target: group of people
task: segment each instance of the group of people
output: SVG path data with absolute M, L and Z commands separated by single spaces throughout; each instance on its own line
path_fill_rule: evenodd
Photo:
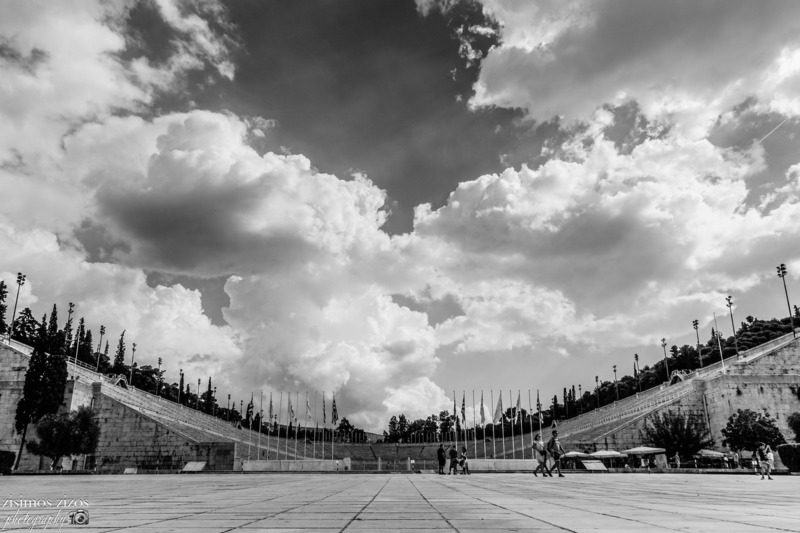
M 545 445 L 540 434 L 536 434 L 532 447 L 539 466 L 533 472 L 534 476 L 538 477 L 537 472 L 541 471 L 543 477 L 553 477 L 552 471 L 556 470 L 559 477 L 564 477 L 560 468 L 560 461 L 565 452 L 558 438 L 558 431 L 552 430 L 552 436 Z M 436 453 L 439 467 L 438 475 L 448 475 L 459 474 L 458 470 L 461 466 L 461 475 L 469 475 L 469 469 L 467 451 L 467 447 L 462 447 L 460 456 L 455 445 L 448 445 L 446 449 L 441 443 Z M 548 469 L 547 464 L 548 457 L 552 458 L 554 462 L 553 466 Z M 444 471 L 449 456 L 449 464 L 448 473 Z
M 470 475 L 468 464 L 467 448 L 462 446 L 460 457 L 455 445 L 450 445 L 445 449 L 441 443 L 436 453 L 439 467 L 438 474 L 445 475 L 444 469 L 447 463 L 448 455 L 450 462 L 447 475 L 458 474 L 458 468 L 460 465 L 461 469 L 460 475 Z
M 764 480 L 766 476 L 769 480 L 773 480 L 770 474 L 774 466 L 774 454 L 769 445 L 759 441 L 757 449 L 753 453 L 753 461 L 756 469 L 756 473 L 761 473 L 761 479 Z
M 537 472 L 541 471 L 543 477 L 553 477 L 552 472 L 555 469 L 558 473 L 558 477 L 564 477 L 560 469 L 560 461 L 565 452 L 558 438 L 558 434 L 557 430 L 552 430 L 552 436 L 545 445 L 540 434 L 536 434 L 534 440 L 532 447 L 538 464 L 536 468 L 533 472 L 534 476 L 538 477 Z M 547 468 L 547 461 L 548 457 L 552 458 L 554 462 L 550 469 Z

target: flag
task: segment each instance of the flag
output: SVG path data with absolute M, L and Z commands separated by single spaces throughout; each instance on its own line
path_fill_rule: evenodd
M 498 399 L 498 401 L 496 409 L 493 418 L 493 424 L 496 424 L 498 420 L 503 421 L 502 394 Z
M 254 406 L 253 399 L 253 395 L 251 392 L 251 399 L 247 406 L 246 417 L 246 421 L 251 423 L 252 421 Z
M 517 399 L 515 411 L 514 415 L 514 419 L 516 422 L 517 417 L 522 415 L 521 414 L 521 400 L 520 396 L 522 392 L 518 391 L 518 399 Z
M 289 421 L 293 420 L 295 417 L 293 407 L 291 401 L 291 395 L 289 392 L 288 397 L 288 407 Z
M 312 418 L 311 410 L 308 398 L 308 394 L 307 393 L 306 400 L 306 416 L 307 420 L 311 420 Z
M 332 414 L 331 418 L 334 425 L 338 422 L 338 414 L 335 401 L 335 396 L 334 394 L 332 401 Z
M 326 403 L 325 394 L 323 390 L 323 406 L 322 404 L 323 410 L 323 425 L 327 424 L 326 423 Z
M 274 415 L 272 399 L 272 393 L 270 393 L 269 411 L 269 418 L 271 424 L 275 416 Z
M 464 391 L 462 399 L 461 414 L 462 422 L 464 423 L 466 422 L 465 413 L 465 391 Z
M 480 408 L 481 426 L 485 426 L 485 415 L 483 397 L 483 392 L 481 392 Z

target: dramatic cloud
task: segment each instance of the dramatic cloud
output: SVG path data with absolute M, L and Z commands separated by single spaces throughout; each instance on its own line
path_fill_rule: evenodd
M 492 50 L 483 62 L 472 105 L 524 106 L 534 118 L 545 120 L 557 115 L 571 120 L 585 118 L 601 105 L 636 98 L 649 116 L 675 117 L 689 132 L 700 126 L 702 131 L 720 113 L 754 95 L 768 108 L 790 114 L 800 113 L 799 93 L 800 83 L 800 5 L 791 1 L 777 1 L 764 4 L 745 1 L 668 2 L 632 0 L 628 1 L 573 1 L 483 0 L 484 7 L 503 24 L 502 45 Z

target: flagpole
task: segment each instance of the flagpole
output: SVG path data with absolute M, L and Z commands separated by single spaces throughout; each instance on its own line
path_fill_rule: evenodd
M 282 413 L 282 399 L 283 393 L 282 390 L 280 394 L 279 409 L 277 415 L 277 420 L 278 424 L 276 439 L 277 440 L 276 447 L 276 460 L 280 460 L 279 456 L 280 444 L 280 425 Z
M 501 435 L 503 455 L 503 459 L 506 460 L 506 450 L 504 436 L 504 411 L 502 408 L 502 389 L 499 392 L 499 400 L 501 408 L 500 410 L 501 418 L 500 420 L 501 424 Z
M 332 417 L 331 415 L 332 423 L 332 432 L 331 455 L 331 460 L 334 460 L 335 431 L 334 411 L 335 405 L 335 393 L 332 393 Z M 338 411 L 337 413 L 337 421 L 338 419 Z
M 453 415 L 454 423 L 453 431 L 454 437 L 454 444 L 457 451 L 458 449 L 458 437 L 457 426 L 458 420 L 457 416 L 456 399 L 455 390 L 453 391 L 454 411 Z
M 287 391 L 287 423 L 286 427 L 285 450 L 285 459 L 288 460 L 288 444 L 290 439 L 289 430 L 289 426 L 291 422 L 290 412 L 291 410 L 291 393 Z
M 315 428 L 313 440 L 313 455 L 314 459 L 316 459 L 316 438 L 318 430 L 317 413 L 317 398 L 318 394 L 315 390 L 315 397 L 314 414 Z
M 492 426 L 492 437 L 493 459 L 497 458 L 496 454 L 495 435 L 495 426 L 494 417 L 493 415 Z M 494 406 L 493 397 L 493 390 L 490 390 L 490 397 L 491 405 Z
M 485 428 L 484 407 L 483 394 L 483 390 L 481 390 L 481 417 L 482 427 L 481 425 L 482 433 L 482 438 L 484 453 L 484 459 L 486 459 Z
M 322 439 L 322 451 L 321 455 L 323 460 L 325 459 L 325 438 L 324 436 L 327 424 L 326 419 L 326 412 L 325 393 L 326 392 L 322 391 L 323 401 L 323 432 L 321 437 Z
M 270 458 L 270 439 L 273 423 L 273 409 L 272 396 L 272 392 L 270 392 L 269 415 L 268 433 L 267 454 L 267 460 L 271 459 Z
M 474 388 L 472 391 L 472 397 L 473 419 L 473 444 L 474 458 L 477 459 L 477 421 L 476 410 Z
M 512 416 L 511 425 L 510 423 L 511 433 L 511 440 L 512 454 L 512 458 L 515 459 L 515 447 L 514 424 L 515 423 L 514 412 L 512 391 L 509 390 L 509 397 L 510 413 Z
M 248 460 L 251 460 L 251 453 L 250 451 L 252 439 L 252 422 L 253 416 L 252 412 L 254 408 L 253 403 L 253 394 L 251 391 L 251 401 L 248 405 L 247 410 L 247 415 L 249 428 L 248 449 Z
M 260 391 L 260 411 L 259 416 L 258 439 L 258 443 L 257 447 L 258 451 L 258 460 L 262 459 L 261 458 L 261 451 L 260 444 L 261 434 L 261 430 L 263 423 L 263 391 Z
M 465 406 L 465 390 L 462 390 L 462 406 L 461 411 L 462 425 L 462 429 L 464 433 L 463 447 L 466 448 L 468 447 L 468 437 L 466 425 Z
M 298 420 L 295 412 L 295 435 L 294 456 L 294 460 L 297 461 L 297 450 L 298 428 Z M 296 403 L 299 404 L 299 391 L 296 391 Z
M 533 448 L 534 426 L 533 425 L 531 400 L 530 389 L 528 390 L 529 402 L 528 416 L 529 418 L 529 427 L 531 442 L 532 461 L 536 459 L 535 454 Z
M 537 414 L 539 429 L 539 433 L 542 437 L 543 439 L 542 430 L 542 422 L 541 407 L 539 391 L 537 388 Z
M 518 389 L 517 412 L 517 416 L 519 420 L 520 424 L 521 449 L 522 458 L 524 461 L 525 457 L 524 433 L 523 418 L 521 411 L 521 391 L 522 390 Z

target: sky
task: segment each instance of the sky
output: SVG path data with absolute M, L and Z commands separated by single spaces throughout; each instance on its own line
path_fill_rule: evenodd
M 381 431 L 395 413 L 417 418 L 452 407 L 453 397 L 507 398 L 539 390 L 544 401 L 566 387 L 613 379 L 612 364 L 630 375 L 635 352 L 648 365 L 664 356 L 659 342 L 694 344 L 693 319 L 706 341 L 716 313 L 723 335 L 732 331 L 725 296 L 732 295 L 734 319 L 782 317 L 788 312 L 776 265 L 786 263 L 789 297 L 800 304 L 800 2 L 609 0 L 247 0 L 47 1 L 13 0 L 0 3 L 0 275 L 15 296 L 17 271 L 28 276 L 18 301 L 38 316 L 72 302 L 96 337 L 102 323 L 113 347 L 122 332 L 137 345 L 137 363 L 154 365 L 161 356 L 171 382 L 183 368 L 189 383 L 212 376 L 219 398 L 307 391 L 319 414 L 322 393 L 335 394 L 339 413 L 369 431 Z

